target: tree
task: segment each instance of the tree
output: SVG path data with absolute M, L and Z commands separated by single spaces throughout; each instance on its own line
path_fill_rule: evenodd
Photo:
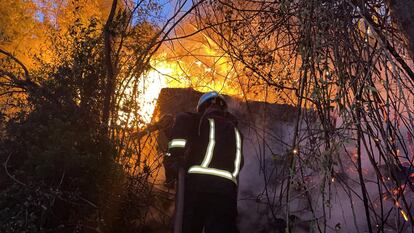
M 160 8 L 154 1 L 115 1 L 110 20 L 105 24 L 111 5 L 105 5 L 108 1 L 75 0 L 59 2 L 51 1 L 38 1 L 34 4 L 22 4 L 21 11 L 33 12 L 27 20 L 33 20 L 41 33 L 46 34 L 45 51 L 40 50 L 28 57 L 36 63 L 32 67 L 22 61 L 20 52 L 0 48 L 0 95 L 13 112 L 4 110 L 1 104 L 0 141 L 0 159 L 4 162 L 5 179 L 0 178 L 1 191 L 0 232 L 71 232 L 75 231 L 122 232 L 144 232 L 148 228 L 147 217 L 151 207 L 165 203 L 163 193 L 155 190 L 151 177 L 160 167 L 152 168 L 148 157 L 154 157 L 147 138 L 138 142 L 131 136 L 142 121 L 137 111 L 137 100 L 140 95 L 136 86 L 143 73 L 150 69 L 150 60 L 172 29 L 167 24 L 160 28 L 149 17 Z M 179 23 L 187 13 L 174 15 Z M 108 63 L 113 69 L 113 74 L 108 76 Z M 185 0 L 179 9 L 184 8 Z M 110 62 L 106 63 L 106 58 L 110 58 Z
M 413 13 L 410 9 L 414 8 L 414 3 L 411 1 L 406 0 L 404 1 L 398 1 L 388 0 L 387 2 L 389 7 L 391 11 L 391 15 L 393 19 L 398 25 L 401 31 L 404 35 L 406 37 L 406 41 L 408 49 L 412 59 L 414 60 L 414 27 L 413 23 L 414 19 L 414 15 Z
M 45 36 L 44 31 L 42 31 L 43 25 L 37 17 L 36 5 L 31 1 L 11 1 L 7 0 L 2 4 L 3 6 L 0 10 L 0 44 L 1 48 L 17 56 L 26 66 L 31 67 L 34 65 L 33 55 L 38 54 L 38 51 L 42 46 Z

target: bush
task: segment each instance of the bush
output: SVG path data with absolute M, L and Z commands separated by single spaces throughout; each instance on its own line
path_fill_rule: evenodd
M 122 169 L 115 161 L 116 151 L 110 139 L 102 133 L 100 120 L 102 100 L 102 79 L 104 75 L 100 59 L 100 38 L 91 37 L 94 25 L 92 24 L 81 34 L 71 35 L 75 43 L 74 50 L 69 52 L 71 58 L 55 67 L 47 67 L 32 76 L 41 81 L 39 87 L 28 92 L 28 108 L 9 121 L 5 127 L 4 137 L 0 140 L 0 157 L 7 162 L 5 172 L 6 179 L 0 179 L 0 232 L 100 232 L 108 229 L 111 204 L 114 196 L 118 196 L 123 177 Z

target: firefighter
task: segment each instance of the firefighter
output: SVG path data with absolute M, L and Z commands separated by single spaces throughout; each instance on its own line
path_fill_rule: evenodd
M 185 177 L 183 221 L 182 233 L 201 233 L 204 228 L 204 233 L 235 233 L 239 232 L 236 225 L 238 181 L 239 173 L 243 165 L 242 144 L 242 135 L 238 128 L 236 118 L 227 111 L 227 105 L 224 97 L 216 92 L 208 92 L 199 99 L 197 107 L 197 113 L 186 112 L 177 114 L 174 124 L 170 132 L 169 139 L 168 152 L 164 162 L 166 170 L 167 182 L 171 182 L 171 174 L 176 174 L 170 170 L 176 171 L 178 166 L 184 167 L 186 173 Z

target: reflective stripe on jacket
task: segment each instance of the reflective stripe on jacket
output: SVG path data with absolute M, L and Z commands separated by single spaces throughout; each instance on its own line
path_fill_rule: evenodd
M 203 115 L 196 113 L 182 113 L 177 115 L 175 121 L 174 125 L 171 131 L 168 154 L 170 159 L 185 158 L 185 165 L 189 177 L 193 176 L 196 180 L 199 175 L 201 180 L 207 180 L 200 177 L 202 176 L 217 177 L 213 179 L 208 178 L 209 182 L 222 182 L 223 184 L 229 181 L 237 186 L 239 172 L 243 165 L 242 142 L 242 135 L 237 126 L 237 122 L 234 116 L 227 112 L 217 111 L 213 111 Z M 214 184 L 205 184 L 208 186 Z

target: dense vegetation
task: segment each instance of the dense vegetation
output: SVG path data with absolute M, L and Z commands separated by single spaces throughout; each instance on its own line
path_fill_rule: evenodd
M 117 79 L 114 75 L 109 78 L 106 64 L 104 27 L 106 22 L 91 8 L 87 8 L 88 1 L 69 1 L 67 7 L 59 9 L 69 14 L 54 20 L 61 21 L 58 25 L 53 25 L 53 20 L 35 20 L 35 4 L 30 4 L 24 1 L 11 1 L 4 7 L 9 7 L 8 15 L 2 15 L 2 20 L 11 19 L 11 24 L 2 21 L 1 28 L 2 41 L 0 74 L 1 78 L 1 120 L 0 157 L 3 164 L 0 180 L 0 232 L 129 232 L 143 228 L 139 221 L 143 214 L 138 206 L 148 204 L 140 193 L 135 193 L 135 200 L 128 195 L 134 190 L 128 189 L 130 182 L 134 177 L 125 172 L 119 160 L 122 155 L 119 150 L 119 140 L 114 139 L 113 130 L 108 130 L 108 125 L 103 118 L 107 98 L 114 104 L 114 90 L 109 95 L 106 91 L 110 79 Z M 131 24 L 133 12 L 126 6 L 120 6 L 111 22 L 107 22 L 111 36 L 111 44 L 119 49 L 110 55 L 119 80 L 126 77 L 126 70 L 120 70 L 117 65 L 128 59 L 133 63 L 141 51 L 155 31 L 155 27 L 144 18 L 137 19 Z M 25 38 L 24 30 L 19 32 L 16 20 L 23 24 L 33 25 L 33 34 L 42 36 L 27 39 L 31 44 L 18 45 L 17 39 Z M 128 74 L 140 73 L 146 70 L 130 64 Z M 14 50 L 13 54 L 7 51 L 17 44 L 20 49 L 28 47 L 26 51 Z M 46 50 L 33 51 L 33 44 L 41 44 Z M 122 42 L 114 42 L 116 35 L 122 32 Z M 142 55 L 138 66 L 145 66 Z M 113 107 L 109 111 L 116 117 Z M 148 10 L 149 5 L 138 9 Z M 135 124 L 141 120 L 136 118 Z

